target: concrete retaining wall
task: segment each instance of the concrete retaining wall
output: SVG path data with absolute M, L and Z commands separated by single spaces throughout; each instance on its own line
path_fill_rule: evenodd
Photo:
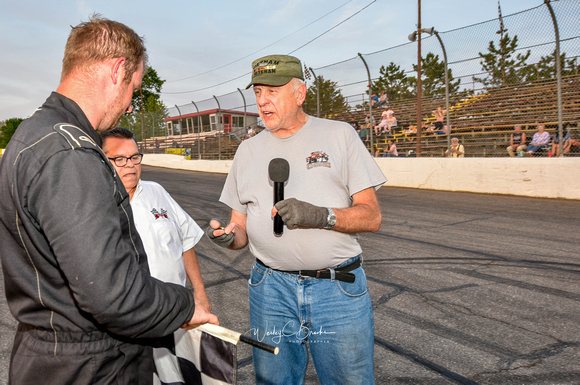
M 387 186 L 418 188 L 451 191 L 458 191 L 554 198 L 580 199 L 580 158 L 570 157 L 566 158 L 428 158 L 376 158 L 377 163 L 388 178 Z M 182 156 L 163 154 L 146 154 L 142 164 L 162 167 L 218 173 L 228 173 L 232 160 L 219 161 L 187 160 Z

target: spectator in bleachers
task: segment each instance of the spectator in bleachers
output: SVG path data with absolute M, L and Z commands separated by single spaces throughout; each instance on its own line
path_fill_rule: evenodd
M 435 131 L 439 132 L 443 130 L 443 123 L 444 115 L 445 115 L 447 111 L 442 109 L 443 108 L 439 107 L 432 113 L 434 114 L 436 119 L 434 127 Z
M 373 93 L 371 96 L 371 105 L 374 107 L 379 101 L 379 97 L 375 94 L 377 93 Z
M 445 151 L 445 155 L 449 157 L 459 157 L 463 158 L 465 153 L 464 147 L 461 143 L 460 145 L 458 138 L 455 137 L 451 139 L 451 147 L 447 150 Z
M 396 145 L 393 141 L 389 139 L 387 142 L 387 147 L 385 147 L 383 155 L 385 157 L 397 157 L 398 155 L 398 153 Z
M 522 153 L 523 156 L 523 151 L 525 151 L 527 147 L 526 142 L 526 136 L 525 132 L 522 132 L 520 123 L 514 126 L 514 131 L 510 137 L 510 145 L 506 149 L 510 157 L 514 157 L 518 154 Z
M 360 131 L 360 127 L 358 122 L 353 116 L 352 119 L 350 123 L 350 125 L 354 128 L 357 133 Z
M 530 144 L 527 148 L 527 156 L 531 156 L 539 150 L 547 147 L 549 142 L 550 138 L 549 132 L 545 131 L 545 125 L 541 124 L 537 126 L 538 130 L 533 136 L 532 140 Z
M 382 119 L 378 126 L 375 127 L 375 133 L 377 136 L 382 133 L 392 134 L 392 127 L 397 125 L 397 120 L 394 116 L 394 112 L 386 107 L 382 114 Z
M 359 136 L 365 145 L 366 145 L 369 140 L 369 126 L 371 126 L 367 123 L 358 131 L 359 135 Z
M 552 138 L 552 146 L 551 150 L 547 156 L 552 156 L 556 157 L 559 156 L 560 147 L 559 142 L 559 133 L 555 132 Z M 564 144 L 562 150 L 564 155 L 570 151 L 571 143 L 571 135 L 570 131 L 566 130 L 563 134 L 563 142 Z
M 383 89 L 383 91 L 381 91 L 381 94 L 379 98 L 377 104 L 376 102 L 375 107 L 377 107 L 382 106 L 387 104 L 388 100 L 388 98 L 386 93 Z

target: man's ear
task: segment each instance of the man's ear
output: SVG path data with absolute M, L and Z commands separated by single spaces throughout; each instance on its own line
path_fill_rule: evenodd
M 113 61 L 111 72 L 111 79 L 114 85 L 116 85 L 123 81 L 125 71 L 124 70 L 124 66 L 126 62 L 126 58 L 120 57 L 122 58 L 115 58 Z
M 303 104 L 306 98 L 307 91 L 307 87 L 306 84 L 302 83 L 301 83 L 297 89 L 295 95 L 297 100 L 297 104 L 300 106 Z

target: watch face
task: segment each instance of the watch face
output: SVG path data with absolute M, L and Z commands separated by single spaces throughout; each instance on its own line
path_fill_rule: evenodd
M 329 210 L 329 214 L 327 218 L 327 224 L 328 228 L 332 228 L 336 223 L 336 217 L 334 213 L 330 208 Z

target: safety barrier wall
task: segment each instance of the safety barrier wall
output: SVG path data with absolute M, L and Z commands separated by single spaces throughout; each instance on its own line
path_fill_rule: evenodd
M 580 165 L 575 158 L 466 158 L 376 158 L 377 163 L 388 178 L 387 186 L 481 193 L 514 195 L 536 197 L 574 199 L 580 199 L 580 179 L 576 177 L 580 171 Z M 211 160 L 188 160 L 182 156 L 166 154 L 147 154 L 143 160 L 143 164 L 154 166 L 187 170 L 220 173 L 228 173 L 232 160 L 215 161 Z

